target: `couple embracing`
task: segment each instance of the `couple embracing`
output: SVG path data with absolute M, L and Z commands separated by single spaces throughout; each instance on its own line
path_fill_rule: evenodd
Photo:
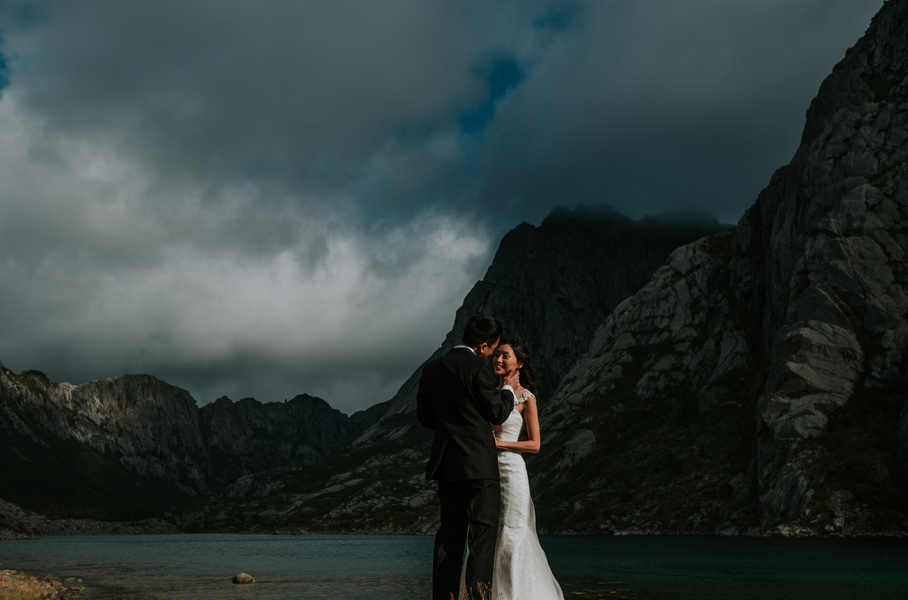
M 501 324 L 491 315 L 475 315 L 468 320 L 461 345 L 424 365 L 417 394 L 417 418 L 422 425 L 435 431 L 426 477 L 437 481 L 442 523 L 435 537 L 433 571 L 433 600 L 460 599 L 462 584 L 471 599 L 487 598 L 507 600 L 564 599 L 560 587 L 552 575 L 535 530 L 535 514 L 522 452 L 538 452 L 540 439 L 535 397 L 532 393 L 535 376 L 526 342 L 517 336 L 504 338 Z M 517 441 L 525 421 L 529 441 Z M 464 548 L 468 554 L 464 569 Z

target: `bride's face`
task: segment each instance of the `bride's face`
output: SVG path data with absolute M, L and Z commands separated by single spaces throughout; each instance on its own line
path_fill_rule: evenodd
M 505 375 L 518 369 L 522 364 L 516 358 L 510 345 L 508 344 L 501 344 L 497 349 L 493 358 L 493 362 L 494 370 L 497 375 Z

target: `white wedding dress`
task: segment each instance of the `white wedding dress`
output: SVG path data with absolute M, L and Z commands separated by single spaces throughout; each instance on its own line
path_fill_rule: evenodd
M 500 450 L 498 454 L 502 502 L 491 596 L 495 600 L 563 600 L 563 594 L 549 567 L 546 556 L 540 545 L 536 531 L 536 521 L 534 505 L 531 497 L 527 472 L 523 456 L 515 452 Z M 523 419 L 517 407 L 532 395 L 525 389 L 516 401 L 513 409 L 497 437 L 503 441 L 517 441 L 523 425 Z

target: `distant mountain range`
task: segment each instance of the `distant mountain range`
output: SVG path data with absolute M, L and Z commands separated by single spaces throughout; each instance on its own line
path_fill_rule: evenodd
M 130 375 L 77 385 L 53 383 L 37 371 L 15 374 L 0 366 L 0 455 L 12 475 L 0 481 L 0 498 L 54 515 L 104 518 L 159 515 L 165 507 L 226 492 L 251 494 L 280 488 L 248 476 L 258 473 L 269 480 L 270 470 L 314 465 L 358 439 L 354 454 L 385 439 L 403 443 L 403 431 L 411 429 L 417 371 L 394 398 L 348 417 L 319 399 L 304 394 L 284 403 L 262 403 L 250 398 L 235 403 L 225 397 L 199 408 L 188 393 L 148 375 Z M 635 221 L 609 210 L 582 209 L 577 211 L 556 210 L 538 228 L 524 223 L 505 236 L 487 274 L 468 295 L 439 353 L 458 343 L 466 317 L 475 312 L 497 313 L 510 331 L 522 333 L 540 350 L 535 358 L 542 378 L 540 398 L 548 395 L 588 346 L 595 330 L 619 301 L 641 288 L 676 246 L 728 227 L 702 215 Z M 425 433 L 410 431 L 417 436 L 412 450 L 421 456 L 427 450 Z M 321 486 L 319 477 L 305 475 L 308 485 Z M 349 452 L 341 452 L 337 459 L 343 461 Z
M 0 462 L 5 468 L 0 483 L 0 498 L 53 515 L 104 518 L 125 518 L 159 514 L 164 507 L 221 491 L 243 475 L 279 467 L 294 467 L 318 462 L 350 442 L 381 415 L 367 410 L 348 417 L 319 398 L 303 395 L 282 403 L 263 404 L 251 398 L 234 403 L 225 397 L 199 409 L 194 399 L 185 391 L 147 375 L 129 375 L 76 385 L 50 382 L 42 373 L 32 370 L 17 375 L 0 365 Z
M 528 338 L 542 377 L 539 396 L 543 447 L 528 463 L 540 529 L 550 533 L 777 533 L 785 535 L 905 534 L 908 530 L 908 233 L 908 0 L 888 0 L 863 36 L 823 83 L 808 112 L 801 144 L 790 164 L 780 169 L 733 230 L 701 216 L 634 221 L 609 211 L 556 210 L 538 227 L 522 223 L 504 237 L 486 276 L 469 292 L 436 356 L 458 343 L 467 317 L 476 311 L 497 314 L 507 329 Z M 301 396 L 284 404 L 220 400 L 199 410 L 186 392 L 148 376 L 128 376 L 75 386 L 52 383 L 35 371 L 17 375 L 0 368 L 0 457 L 11 475 L 0 479 L 0 498 L 27 508 L 101 518 L 162 514 L 183 531 L 431 533 L 438 525 L 434 487 L 422 477 L 430 437 L 413 415 L 418 368 L 392 399 L 348 418 L 315 397 Z

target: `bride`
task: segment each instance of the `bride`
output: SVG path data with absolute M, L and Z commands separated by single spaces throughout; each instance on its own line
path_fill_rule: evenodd
M 525 463 L 521 453 L 537 453 L 540 448 L 540 434 L 536 400 L 534 395 L 536 374 L 530 360 L 529 350 L 525 340 L 516 336 L 509 336 L 502 340 L 493 358 L 495 373 L 505 381 L 519 380 L 519 385 L 514 385 L 515 405 L 507 420 L 502 425 L 493 427 L 499 454 L 499 465 L 502 501 L 491 597 L 496 600 L 563 600 L 563 593 L 552 573 L 537 536 L 534 505 L 531 497 Z M 526 423 L 528 440 L 518 441 L 520 431 Z

